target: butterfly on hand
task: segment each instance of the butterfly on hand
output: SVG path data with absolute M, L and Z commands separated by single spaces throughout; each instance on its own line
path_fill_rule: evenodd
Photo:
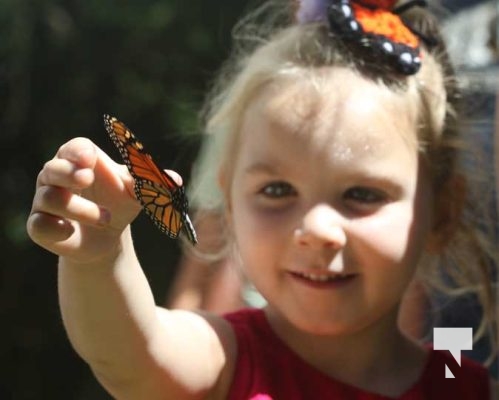
M 129 171 L 134 179 L 134 191 L 143 208 L 159 229 L 170 237 L 177 238 L 182 230 L 192 244 L 197 244 L 197 236 L 188 214 L 188 202 L 184 187 L 180 185 L 166 172 L 159 168 L 148 153 L 144 149 L 143 145 L 129 129 L 119 120 L 106 114 L 104 118 L 105 129 L 118 149 Z

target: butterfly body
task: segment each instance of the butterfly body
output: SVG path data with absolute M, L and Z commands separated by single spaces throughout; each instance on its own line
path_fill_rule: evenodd
M 193 226 L 188 215 L 188 202 L 184 187 L 180 185 L 169 175 L 158 167 L 149 153 L 145 152 L 143 145 L 129 129 L 120 121 L 108 115 L 104 115 L 104 122 L 106 130 L 117 147 L 129 171 L 135 180 L 134 189 L 136 197 L 141 203 L 145 211 L 160 230 L 172 238 L 177 238 L 182 230 L 193 244 L 197 244 L 197 237 Z

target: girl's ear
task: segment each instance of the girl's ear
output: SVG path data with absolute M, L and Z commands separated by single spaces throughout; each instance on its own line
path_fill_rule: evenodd
M 440 253 L 447 245 L 459 227 L 462 212 L 464 207 L 467 191 L 465 179 L 462 175 L 456 175 L 451 177 L 440 187 L 436 189 L 433 214 L 433 224 L 427 246 L 427 251 L 431 253 Z

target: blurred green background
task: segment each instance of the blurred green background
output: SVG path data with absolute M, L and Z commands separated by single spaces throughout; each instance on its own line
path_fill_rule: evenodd
M 230 48 L 230 31 L 248 2 L 240 0 L 137 0 L 133 1 L 103 0 L 0 0 L 0 136 L 2 152 L 0 174 L 1 195 L 0 220 L 1 233 L 0 306 L 0 399 L 90 399 L 107 398 L 93 381 L 88 369 L 71 350 L 62 327 L 56 297 L 56 257 L 33 245 L 26 236 L 25 222 L 30 209 L 36 176 L 45 161 L 52 157 L 62 143 L 75 136 L 87 136 L 121 162 L 103 127 L 102 114 L 108 113 L 119 118 L 135 131 L 164 167 L 176 169 L 188 180 L 190 168 L 199 144 L 197 113 L 208 86 Z M 179 245 L 162 234 L 142 215 L 135 224 L 134 230 L 138 251 L 158 302 L 163 302 L 179 253 Z
M 251 0 L 85 0 L 0 0 L 0 141 L 2 152 L 0 174 L 0 255 L 0 399 L 109 399 L 94 380 L 88 368 L 71 349 L 65 335 L 59 314 L 56 289 L 56 257 L 33 245 L 25 233 L 25 222 L 30 209 L 36 176 L 45 161 L 52 157 L 62 143 L 75 136 L 88 136 L 118 161 L 119 157 L 103 128 L 102 115 L 108 113 L 124 121 L 153 152 L 162 166 L 175 169 L 187 180 L 200 143 L 197 114 L 207 89 L 222 61 L 230 51 L 230 31 Z M 142 215 L 133 225 L 138 254 L 159 304 L 164 301 L 179 255 L 178 243 L 166 238 Z M 494 93 L 479 97 L 482 111 L 488 119 L 493 112 Z

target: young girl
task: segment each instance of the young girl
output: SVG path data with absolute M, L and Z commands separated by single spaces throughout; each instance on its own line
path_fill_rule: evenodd
M 207 173 L 219 177 L 228 239 L 240 258 L 242 271 L 269 303 L 263 310 L 244 310 L 222 317 L 156 308 L 147 281 L 135 255 L 129 225 L 139 211 L 132 189 L 133 181 L 125 167 L 117 164 L 86 138 L 76 138 L 64 144 L 40 172 L 27 231 L 36 243 L 59 255 L 59 293 L 63 320 L 71 342 L 105 388 L 117 399 L 240 399 L 251 400 L 328 399 L 496 399 L 499 392 L 482 367 L 464 358 L 459 367 L 447 352 L 426 349 L 403 335 L 397 325 L 398 311 L 405 291 L 417 272 L 423 277 L 447 265 L 457 280 L 479 293 L 484 311 L 484 327 L 492 326 L 494 301 L 488 267 L 494 255 L 484 240 L 484 225 L 473 218 L 470 186 L 458 170 L 454 81 L 443 48 L 424 11 L 414 8 L 402 14 L 421 39 L 420 49 L 407 39 L 400 53 L 396 37 L 368 36 L 368 29 L 349 32 L 364 14 L 377 23 L 388 15 L 389 1 L 364 1 L 365 8 L 347 1 L 301 2 L 287 5 L 296 20 L 276 19 L 275 29 L 251 48 L 221 80 L 226 85 L 213 96 L 208 111 L 207 132 L 212 133 L 219 164 Z M 450 367 L 456 379 L 445 379 L 445 365 Z

